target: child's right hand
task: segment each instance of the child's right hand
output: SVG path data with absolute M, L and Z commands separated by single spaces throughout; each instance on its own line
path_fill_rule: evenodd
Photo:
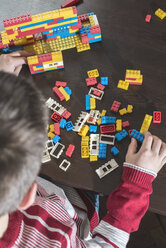
M 130 144 L 128 148 L 128 151 L 126 155 L 126 163 L 128 163 L 139 166 L 146 169 L 153 171 L 157 174 L 162 167 L 163 167 L 166 162 L 166 143 L 162 142 L 158 137 L 154 136 L 149 132 L 144 132 L 144 136 L 145 136 L 144 140 L 140 149 L 138 152 L 136 152 L 137 148 L 137 143 L 136 139 L 132 138 Z

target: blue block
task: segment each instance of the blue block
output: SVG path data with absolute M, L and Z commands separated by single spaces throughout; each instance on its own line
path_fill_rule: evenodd
M 71 89 L 69 87 L 65 87 L 64 90 L 65 90 L 67 94 L 71 95 L 72 93 Z
M 141 143 L 142 143 L 144 139 L 144 135 L 138 131 L 134 129 L 133 130 L 130 135 L 130 136 L 134 138 Z
M 66 126 L 66 120 L 62 118 L 59 124 L 60 128 L 65 128 Z
M 44 66 L 42 65 L 37 65 L 36 68 L 42 68 Z
M 2 53 L 5 53 L 6 54 L 21 50 L 23 50 L 23 46 L 21 44 L 20 46 L 6 47 L 5 47 L 1 49 Z
M 104 159 L 106 158 L 107 148 L 107 144 L 101 143 L 99 145 L 99 153 L 98 157 Z
M 128 134 L 126 130 L 124 128 L 122 131 L 116 134 L 115 135 L 115 139 L 119 142 L 124 139 L 124 138 L 128 136 Z
M 101 119 L 101 124 L 116 124 L 116 117 L 107 116 L 103 116 Z
M 102 85 L 107 86 L 108 84 L 108 77 L 101 77 L 101 83 Z
M 41 21 L 43 22 L 33 23 L 28 25 L 22 26 L 21 25 L 20 30 L 32 27 L 38 26 L 43 24 L 50 23 L 54 21 L 54 19 L 49 19 L 51 20 Z
M 89 40 L 89 43 L 93 43 L 98 42 L 103 40 L 100 38 L 97 39 L 95 39 Z
M 89 16 L 94 15 L 94 12 L 92 12 L 90 13 L 86 14 Z
M 60 136 L 57 135 L 56 134 L 52 140 L 54 143 L 55 144 L 61 140 Z
M 86 111 L 89 111 L 90 109 L 90 95 L 86 95 Z
M 98 132 L 97 131 L 97 126 L 90 125 L 89 128 L 89 132 L 94 133 Z
M 78 22 L 78 17 L 76 16 L 77 17 L 65 18 L 67 19 L 58 20 L 57 23 L 67 22 L 68 21 L 77 20 Z
M 66 130 L 69 131 L 73 129 L 73 123 L 70 121 L 66 123 Z
M 115 146 L 111 148 L 111 153 L 115 156 L 117 156 L 119 153 L 119 151 Z

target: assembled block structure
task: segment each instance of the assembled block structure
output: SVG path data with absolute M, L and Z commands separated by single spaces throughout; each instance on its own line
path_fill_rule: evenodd
M 25 50 L 34 52 L 35 56 L 28 58 L 28 62 L 31 74 L 41 73 L 46 71 L 51 70 L 59 69 L 64 67 L 63 62 L 62 53 L 61 51 L 72 48 L 76 47 L 77 52 L 85 51 L 90 49 L 90 43 L 101 41 L 101 32 L 99 24 L 96 15 L 93 13 L 78 16 L 76 6 L 61 9 L 47 12 L 41 14 L 33 15 L 28 14 L 17 17 L 3 20 L 5 31 L 0 32 L 0 49 L 2 53 L 7 53 L 18 50 Z

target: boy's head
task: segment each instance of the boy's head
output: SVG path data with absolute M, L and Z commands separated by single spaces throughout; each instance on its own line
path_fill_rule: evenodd
M 40 92 L 36 89 L 32 83 L 8 73 L 0 72 L 0 216 L 10 212 L 16 210 L 23 199 L 24 196 L 28 191 L 35 179 L 40 169 L 41 159 L 46 138 L 46 128 L 47 116 L 45 107 Z

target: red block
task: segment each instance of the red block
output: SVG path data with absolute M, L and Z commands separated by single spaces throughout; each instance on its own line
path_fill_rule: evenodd
M 83 44 L 89 43 L 89 40 L 87 34 L 85 33 L 86 34 L 81 34 L 81 40 Z
M 95 77 L 91 77 L 93 78 L 87 78 L 85 79 L 87 84 L 87 86 L 92 86 L 97 84 L 97 81 Z
M 120 107 L 121 103 L 117 101 L 114 101 L 112 105 L 110 110 L 115 113 L 117 113 Z
M 124 121 L 126 122 L 122 122 L 122 126 L 123 128 L 128 127 L 129 127 L 130 123 L 129 125 L 129 121 Z
M 6 30 L 6 33 L 9 35 L 14 34 L 14 33 L 13 29 L 9 29 L 11 30 Z
M 66 82 L 56 81 L 56 82 L 55 86 L 59 87 L 63 86 L 61 87 L 66 87 L 67 85 L 67 83 Z
M 149 23 L 151 19 L 151 15 L 146 15 L 145 21 Z
M 69 118 L 71 115 L 72 114 L 68 111 L 66 110 L 62 113 L 61 117 L 62 115 L 62 118 L 69 119 Z
M 102 93 L 96 90 L 94 90 L 93 94 L 97 96 L 100 96 L 101 94 Z
M 8 27 L 24 23 L 29 22 L 33 21 L 32 20 L 31 15 L 29 14 L 25 14 L 27 15 L 24 15 L 12 18 L 6 19 L 3 20 L 4 27 Z
M 88 21 L 89 19 L 88 15 L 86 14 L 82 14 L 84 15 L 79 15 L 78 17 L 78 21 L 79 20 L 82 22 Z
M 56 122 L 60 123 L 60 121 L 62 118 L 60 115 L 54 112 L 51 116 L 51 119 Z
M 82 25 L 81 21 L 78 21 L 78 24 L 71 26 L 72 31 L 73 30 L 79 29 L 83 26 Z
M 54 123 L 54 132 L 56 135 L 60 135 L 60 128 L 59 123 Z
M 71 144 L 70 144 L 67 149 L 66 154 L 65 152 L 66 156 L 71 157 L 75 149 L 75 146 Z
M 60 18 L 55 18 L 53 22 L 47 23 L 48 27 L 49 25 L 58 24 L 56 23 L 60 20 L 63 20 L 65 18 L 63 17 L 58 17 Z
M 51 53 L 49 53 L 45 54 L 37 55 L 39 63 L 42 64 L 43 62 L 52 61 L 52 57 Z
M 153 114 L 153 123 L 161 123 L 161 112 L 157 111 L 154 111 Z
M 39 28 L 37 28 L 32 30 L 24 31 L 18 30 L 19 37 L 23 37 L 31 35 L 38 33 L 41 33 L 45 31 L 45 28 L 43 27 Z
M 71 7 L 72 6 L 80 2 L 82 0 L 68 0 L 64 2 L 61 6 L 61 8 Z
M 128 131 L 129 135 L 130 137 L 130 135 L 133 130 L 134 129 Z
M 116 129 L 115 130 L 115 125 L 113 124 L 109 125 L 104 125 L 100 126 L 100 131 L 102 134 L 109 133 L 115 133 Z
M 53 89 L 54 93 L 59 97 L 60 101 L 63 101 L 65 99 L 63 95 L 59 90 L 58 87 L 55 86 Z
M 97 86 L 98 89 L 104 91 L 105 87 L 105 86 L 99 83 Z
M 93 34 L 101 33 L 101 30 L 99 25 L 95 25 L 97 26 L 90 27 L 90 33 Z

